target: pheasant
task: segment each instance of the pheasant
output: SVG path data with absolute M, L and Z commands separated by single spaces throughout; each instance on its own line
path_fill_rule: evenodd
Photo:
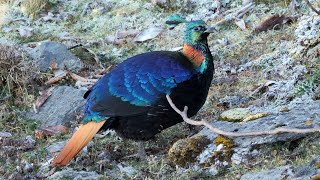
M 165 23 L 173 28 L 181 23 L 185 23 L 186 27 L 182 52 L 162 51 L 154 51 L 141 54 L 128 58 L 94 84 L 91 89 L 84 94 L 84 98 L 87 100 L 84 109 L 84 117 L 79 128 L 73 135 L 57 157 L 51 162 L 55 166 L 65 166 L 80 152 L 95 135 L 99 130 L 112 129 L 116 131 L 119 136 L 138 141 L 139 149 L 138 154 L 142 157 L 146 156 L 143 144 L 143 141 L 147 141 L 163 130 L 176 124 L 184 120 L 170 107 L 165 95 L 169 95 L 177 107 L 181 109 L 185 106 L 189 106 L 188 115 L 190 117 L 195 115 L 203 105 L 206 99 L 213 76 L 214 70 L 213 58 L 209 49 L 207 42 L 208 35 L 213 32 L 214 28 L 210 27 L 202 20 L 188 21 L 178 16 L 173 16 Z

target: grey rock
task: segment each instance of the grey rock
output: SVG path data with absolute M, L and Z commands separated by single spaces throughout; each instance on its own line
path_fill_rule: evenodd
M 49 69 L 51 64 L 53 63 L 57 63 L 58 68 L 70 70 L 75 72 L 79 71 L 82 67 L 82 65 L 81 60 L 72 54 L 68 51 L 68 47 L 63 44 L 56 42 L 40 42 L 38 46 L 34 49 L 32 50 L 30 54 L 32 58 L 36 61 L 36 65 L 39 67 L 40 71 L 45 72 Z
M 137 173 L 137 170 L 135 169 L 131 166 L 125 166 L 125 167 L 121 165 L 123 164 L 120 163 L 117 165 L 121 172 L 126 174 L 126 175 L 130 177 Z
M 245 103 L 249 101 L 249 99 L 245 97 L 239 96 L 225 96 L 224 98 L 220 99 L 219 98 L 219 103 L 216 105 L 220 106 L 224 106 L 228 108 L 236 107 L 237 106 L 243 103 Z
M 275 169 L 263 171 L 255 173 L 248 173 L 242 176 L 241 179 L 242 180 L 258 180 L 256 179 L 263 180 L 278 180 L 292 178 L 293 176 L 292 169 L 293 171 L 292 167 L 288 166 L 283 166 Z
M 29 163 L 27 161 L 23 169 L 23 172 L 26 174 L 33 171 L 34 167 L 34 164 L 33 163 Z
M 274 169 L 267 170 L 259 172 L 248 173 L 244 174 L 241 178 L 241 180 L 257 180 L 255 179 L 264 180 L 292 179 L 299 180 L 308 180 L 315 175 L 319 173 L 318 171 L 315 167 L 315 163 L 316 161 L 317 163 L 320 158 L 320 156 L 319 156 L 308 164 L 296 167 L 290 166 L 286 166 L 278 167 Z
M 52 126 L 57 125 L 67 125 L 76 119 L 76 114 L 82 111 L 85 101 L 83 98 L 84 90 L 76 89 L 72 87 L 66 86 L 59 86 L 54 90 L 52 94 L 47 100 L 41 108 L 40 106 L 40 110 L 38 114 L 31 112 L 27 114 L 28 118 L 36 120 L 40 122 L 42 127 Z
M 63 148 L 66 143 L 66 141 L 60 141 L 62 142 L 57 142 L 50 145 L 46 148 L 49 153 L 53 153 L 58 152 Z
M 268 107 L 256 108 L 256 110 L 250 109 L 254 112 L 257 111 L 266 112 L 270 112 L 271 115 L 256 120 L 243 123 L 238 123 L 219 121 L 213 121 L 211 124 L 215 127 L 217 127 L 222 130 L 232 132 L 252 132 L 270 130 L 276 129 L 277 127 L 298 128 L 311 128 L 315 125 L 308 125 L 304 123 L 309 119 L 313 119 L 314 122 L 320 122 L 320 116 L 314 116 L 319 113 L 320 105 L 320 100 L 314 101 L 312 99 L 302 98 L 304 99 L 297 98 L 292 101 L 288 106 L 290 110 L 289 112 L 280 112 L 276 111 L 276 108 L 272 106 Z M 252 149 L 258 145 L 265 144 L 271 144 L 275 142 L 292 141 L 306 136 L 306 134 L 282 133 L 284 134 L 262 136 L 256 137 L 239 137 L 233 138 L 234 142 L 236 145 L 236 149 L 234 149 L 235 154 L 231 157 L 234 164 L 247 163 L 246 156 L 251 155 Z M 214 133 L 207 128 L 205 128 L 196 135 L 203 135 L 212 140 L 216 138 L 217 134 Z
M 95 180 L 103 177 L 103 176 L 98 174 L 98 173 L 92 171 L 92 172 L 81 171 L 77 171 L 70 168 L 68 168 L 66 169 L 55 173 L 49 177 L 48 178 L 48 179 L 61 180 L 67 179 L 80 180 Z

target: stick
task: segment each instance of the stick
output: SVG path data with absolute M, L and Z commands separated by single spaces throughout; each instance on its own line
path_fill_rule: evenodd
M 207 127 L 208 128 L 213 132 L 224 136 L 234 137 L 253 136 L 272 135 L 283 133 L 295 133 L 302 134 L 309 133 L 320 132 L 320 128 L 319 127 L 313 128 L 304 129 L 292 128 L 282 128 L 282 127 L 271 130 L 252 132 L 229 132 L 213 127 L 211 124 L 204 120 L 199 121 L 195 121 L 187 117 L 188 106 L 185 106 L 183 111 L 180 111 L 175 105 L 169 95 L 166 95 L 167 100 L 172 108 L 182 117 L 185 122 L 189 124 L 198 126 L 202 125 Z

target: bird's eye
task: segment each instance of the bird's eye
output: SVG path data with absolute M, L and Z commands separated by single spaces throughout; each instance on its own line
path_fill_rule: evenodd
M 201 29 L 201 27 L 194 27 L 193 30 L 196 31 L 200 31 Z

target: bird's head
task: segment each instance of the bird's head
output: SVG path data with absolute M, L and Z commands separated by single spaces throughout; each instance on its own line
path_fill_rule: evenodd
M 170 27 L 168 28 L 172 29 L 181 23 L 185 23 L 186 24 L 186 28 L 184 36 L 184 40 L 187 44 L 192 45 L 197 45 L 200 43 L 207 42 L 207 38 L 209 34 L 215 32 L 215 30 L 214 28 L 209 26 L 202 20 L 188 21 L 184 19 L 177 15 L 173 15 L 171 16 L 170 16 L 168 21 L 166 21 L 166 24 Z
M 187 25 L 184 36 L 184 41 L 190 45 L 195 45 L 204 42 L 206 42 L 209 34 L 214 32 L 214 28 L 210 27 L 202 20 L 197 20 L 195 21 L 191 21 L 187 23 Z

